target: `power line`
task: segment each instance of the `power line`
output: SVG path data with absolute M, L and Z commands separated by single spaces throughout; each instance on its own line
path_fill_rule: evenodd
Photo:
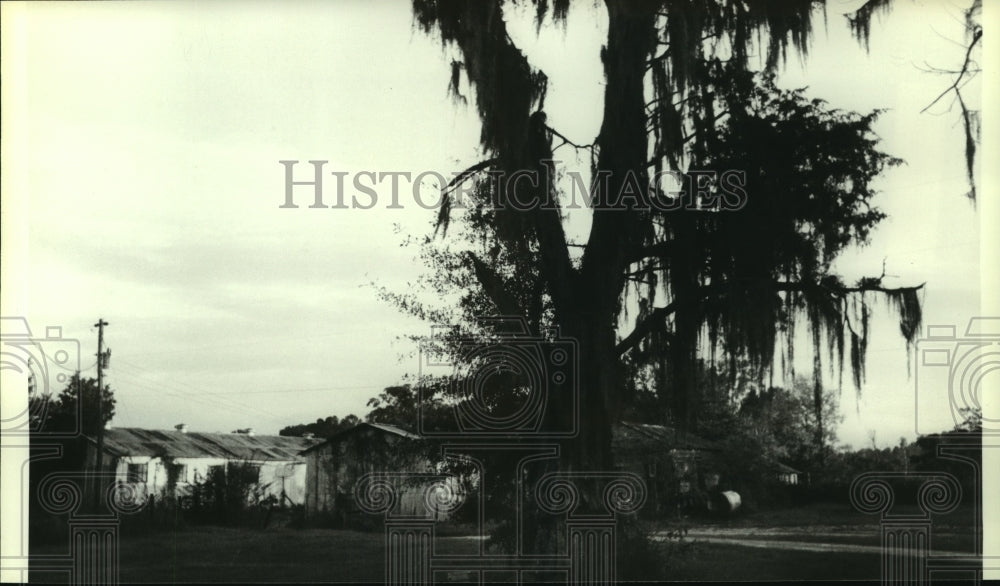
M 161 355 L 178 354 L 208 350 L 215 350 L 224 348 L 241 347 L 265 344 L 275 344 L 277 339 L 271 338 L 271 339 L 224 344 L 217 344 L 194 347 L 187 347 L 183 349 L 164 351 L 154 351 L 139 353 L 130 353 L 126 355 L 129 357 L 133 357 L 153 355 Z M 339 331 L 322 334 L 318 334 L 309 336 L 296 336 L 293 338 L 284 338 L 284 340 L 308 340 L 331 337 L 350 335 L 356 335 L 351 331 Z M 370 328 L 359 328 L 354 331 L 361 330 L 370 331 Z
M 165 394 L 178 398 L 185 399 L 218 409 L 226 409 L 235 410 L 249 416 L 263 416 L 267 418 L 277 420 L 274 414 L 252 406 L 243 404 L 230 399 L 218 399 L 205 396 L 211 393 L 180 382 L 170 381 L 149 381 L 141 378 L 142 374 L 130 373 L 126 371 L 119 370 L 120 373 L 136 381 L 150 389 L 157 387 Z M 140 367 L 126 363 L 131 368 L 152 373 Z
M 198 397 L 210 396 L 215 397 L 219 396 L 223 397 L 227 396 L 244 395 L 271 394 L 281 394 L 307 392 L 317 392 L 343 390 L 372 389 L 381 389 L 385 386 L 379 385 L 331 386 L 327 387 L 293 388 L 263 390 L 243 391 L 206 391 L 178 381 L 172 383 L 175 388 L 182 386 L 196 393 Z M 124 363 L 132 368 L 152 374 L 149 370 L 134 364 L 127 361 L 119 360 L 120 363 Z M 238 405 L 242 405 L 241 403 L 237 403 L 230 399 L 220 399 Z M 181 392 L 187 396 L 191 396 L 186 390 Z
M 377 385 L 359 385 L 355 386 L 336 386 L 308 388 L 275 389 L 271 390 L 237 391 L 230 391 L 210 392 L 205 394 L 214 395 L 241 395 L 264 394 L 278 394 L 308 392 L 315 392 L 345 390 L 372 389 L 381 389 L 385 387 Z
M 280 421 L 274 414 L 265 412 L 245 405 L 220 403 L 216 400 L 205 398 L 189 393 L 183 393 L 169 388 L 158 383 L 153 383 L 140 379 L 136 375 L 128 373 L 120 373 L 133 380 L 128 381 L 129 389 L 159 394 L 196 403 L 208 408 L 238 412 L 248 417 L 262 417 L 276 421 Z

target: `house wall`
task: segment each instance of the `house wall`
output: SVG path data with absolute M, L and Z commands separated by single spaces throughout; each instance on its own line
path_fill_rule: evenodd
M 778 476 L 779 481 L 787 485 L 799 485 L 799 477 L 798 473 L 789 473 L 779 473 Z
M 266 496 L 274 496 L 281 499 L 283 491 L 286 498 L 286 504 L 304 504 L 305 495 L 306 463 L 299 461 L 271 461 L 260 463 L 260 482 Z
M 226 466 L 229 461 L 223 458 L 182 458 L 168 459 L 144 456 L 115 456 L 106 454 L 102 463 L 102 468 L 109 472 L 114 472 L 116 481 L 133 485 L 138 497 L 144 500 L 151 495 L 162 497 L 169 492 L 169 475 L 168 466 L 180 464 L 183 468 L 176 480 L 175 495 L 182 496 L 189 494 L 192 486 L 207 479 L 210 469 L 214 466 Z M 306 465 L 304 461 L 251 461 L 247 463 L 260 466 L 259 481 L 265 497 L 270 496 L 280 499 L 282 495 L 282 484 L 287 497 L 286 504 L 303 504 L 305 496 Z M 128 473 L 130 464 L 146 464 L 146 475 L 138 482 L 132 482 Z M 88 450 L 88 468 L 92 470 L 96 462 L 96 449 L 92 447 Z

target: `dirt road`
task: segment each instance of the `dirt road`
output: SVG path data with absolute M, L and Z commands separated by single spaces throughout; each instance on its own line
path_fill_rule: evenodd
M 686 539 L 691 541 L 771 549 L 780 549 L 800 551 L 821 552 L 881 553 L 882 549 L 877 543 L 879 534 L 868 530 L 863 530 L 834 527 L 823 528 L 813 527 L 800 529 L 790 528 L 724 528 L 715 527 L 691 529 L 687 532 Z M 931 556 L 968 556 L 967 552 L 941 551 L 935 550 L 926 553 Z M 655 534 L 657 540 L 667 540 L 667 531 L 662 531 Z M 850 543 L 856 541 L 861 543 Z

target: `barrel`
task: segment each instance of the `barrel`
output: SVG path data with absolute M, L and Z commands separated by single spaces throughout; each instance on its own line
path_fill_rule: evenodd
M 717 513 L 730 513 L 735 511 L 741 506 L 741 498 L 739 494 L 733 491 L 722 491 L 713 494 L 708 500 L 708 510 Z

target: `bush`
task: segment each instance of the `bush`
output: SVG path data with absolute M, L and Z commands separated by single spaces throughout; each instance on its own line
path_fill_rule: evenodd
M 265 497 L 263 488 L 259 482 L 259 469 L 256 465 L 244 462 L 211 468 L 205 480 L 192 485 L 190 495 L 185 498 L 187 505 L 187 516 L 193 520 L 230 524 L 245 524 L 263 518 L 265 511 L 276 503 L 276 498 L 272 495 Z

